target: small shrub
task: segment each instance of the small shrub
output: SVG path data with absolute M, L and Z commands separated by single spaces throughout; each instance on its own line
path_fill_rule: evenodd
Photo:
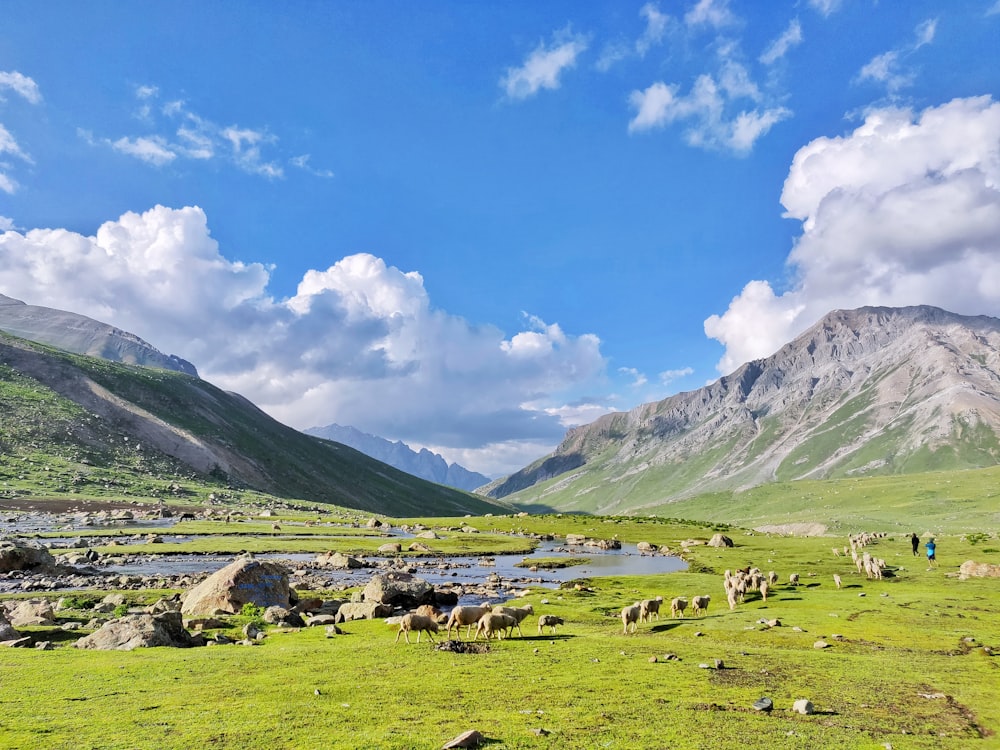
M 128 614 L 129 607 L 127 603 L 123 603 L 116 606 L 112 613 L 113 617 L 120 618 Z
M 251 602 L 247 602 L 243 606 L 240 612 L 241 616 L 249 618 L 259 618 L 263 615 L 264 609 L 258 605 Z

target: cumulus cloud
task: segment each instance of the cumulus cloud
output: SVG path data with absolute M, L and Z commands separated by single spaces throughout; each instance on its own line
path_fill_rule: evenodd
M 766 65 L 771 65 L 785 56 L 790 49 L 802 43 L 803 37 L 800 23 L 797 19 L 793 19 L 789 24 L 788 28 L 778 38 L 771 42 L 759 58 L 760 62 Z
M 561 73 L 574 66 L 579 55 L 588 48 L 587 37 L 565 30 L 555 35 L 552 46 L 547 47 L 543 41 L 529 55 L 521 66 L 509 68 L 500 81 L 500 85 L 509 99 L 525 99 L 533 96 L 543 89 L 559 89 Z
M 419 272 L 400 270 L 369 254 L 349 255 L 325 269 L 307 270 L 292 297 L 276 300 L 268 291 L 271 268 L 225 257 L 209 232 L 206 214 L 198 207 L 175 209 L 158 206 L 143 213 L 129 213 L 102 225 L 92 237 L 57 228 L 0 233 L 0 292 L 34 304 L 75 311 L 115 325 L 195 363 L 204 377 L 223 388 L 241 393 L 285 423 L 302 428 L 335 422 L 435 449 L 455 461 L 459 451 L 482 452 L 473 468 L 493 475 L 520 468 L 529 445 L 538 456 L 559 442 L 569 420 L 594 412 L 594 405 L 574 405 L 575 394 L 604 379 L 605 364 L 596 335 L 573 335 L 556 324 L 525 314 L 523 329 L 510 336 L 490 325 L 475 326 L 432 305 Z M 485 456 L 510 456 L 512 464 L 486 463 Z
M 699 26 L 706 25 L 718 29 L 732 24 L 737 20 L 729 8 L 729 0 L 698 0 L 695 6 L 690 9 L 685 15 L 685 22 L 690 26 Z
M 887 107 L 870 111 L 861 125 L 844 136 L 818 138 L 800 149 L 794 158 L 781 195 L 786 217 L 801 221 L 802 230 L 788 258 L 789 289 L 779 293 L 765 280 L 750 281 L 722 315 L 714 315 L 705 321 L 705 332 L 727 348 L 717 370 L 727 374 L 745 361 L 769 355 L 831 310 L 870 305 L 898 306 L 928 304 L 964 314 L 1000 315 L 1000 104 L 987 97 L 959 99 L 916 113 L 908 109 Z
M 640 10 L 640 14 L 646 22 L 646 27 L 634 46 L 639 57 L 644 57 L 651 48 L 661 43 L 670 20 L 669 16 L 661 12 L 655 3 L 647 3 Z

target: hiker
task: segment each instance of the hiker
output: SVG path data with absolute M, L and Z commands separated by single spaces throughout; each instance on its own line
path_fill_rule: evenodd
M 930 566 L 929 570 L 936 566 L 936 544 L 934 539 L 932 536 L 925 544 L 925 546 L 928 562 Z
M 917 556 L 919 547 L 919 538 L 916 533 L 912 533 L 910 539 L 911 539 L 912 551 L 913 556 Z

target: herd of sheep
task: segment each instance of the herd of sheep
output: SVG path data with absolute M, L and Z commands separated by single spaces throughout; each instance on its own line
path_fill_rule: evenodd
M 466 626 L 466 639 L 472 637 L 472 625 L 477 626 L 473 640 L 510 637 L 515 629 L 522 637 L 521 622 L 534 611 L 530 604 L 519 607 L 483 604 L 478 606 L 455 606 L 447 616 L 429 605 L 422 605 L 416 612 L 404 615 L 400 622 L 395 641 L 403 634 L 409 644 L 409 632 L 417 632 L 417 642 L 424 631 L 432 638 L 443 624 L 450 639 L 453 628 L 461 640 L 461 628 Z M 742 569 L 725 570 L 723 585 L 730 611 L 743 603 L 747 592 L 757 592 L 762 600 L 766 603 L 769 592 L 778 582 L 778 574 L 773 570 L 765 574 L 758 568 L 750 566 Z M 865 533 L 849 536 L 849 546 L 843 547 L 843 555 L 852 557 L 859 574 L 864 574 L 869 579 L 881 579 L 886 566 L 885 560 L 873 556 L 862 548 L 885 535 Z M 624 635 L 636 632 L 639 624 L 659 617 L 660 608 L 665 600 L 661 595 L 654 598 L 640 600 L 624 607 L 620 613 Z M 556 626 L 564 624 L 563 618 L 544 613 L 538 619 L 537 627 L 540 635 L 546 627 L 554 634 Z M 697 617 L 707 612 L 711 595 L 692 596 L 690 602 L 692 614 Z M 670 602 L 670 612 L 673 617 L 683 617 L 689 603 L 687 597 L 675 597 Z M 791 573 L 788 577 L 789 586 L 799 586 L 799 573 Z M 842 581 L 840 574 L 833 574 L 835 587 L 841 589 Z M 841 557 L 841 549 L 833 548 L 833 555 Z

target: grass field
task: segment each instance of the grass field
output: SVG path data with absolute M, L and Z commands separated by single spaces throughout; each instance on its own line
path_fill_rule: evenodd
M 347 622 L 344 635 L 327 638 L 323 628 L 271 632 L 261 645 L 103 652 L 73 650 L 67 632 L 49 628 L 23 628 L 34 637 L 56 641 L 54 651 L 0 649 L 0 748 L 437 748 L 465 729 L 478 729 L 494 748 L 721 748 L 989 748 L 1000 746 L 1000 630 L 1000 579 L 957 579 L 958 566 L 967 559 L 1000 564 L 996 534 L 940 534 L 937 569 L 912 556 L 904 535 L 886 537 L 868 549 L 885 559 L 896 575 L 876 582 L 858 575 L 849 558 L 835 557 L 830 547 L 846 545 L 846 537 L 795 537 L 749 533 L 721 526 L 737 545 L 729 550 L 688 544 L 689 571 L 667 575 L 588 579 L 558 590 L 536 589 L 523 599 L 538 613 L 559 614 L 567 623 L 554 635 L 538 635 L 533 617 L 524 622 L 524 637 L 491 642 L 488 654 L 457 654 L 435 650 L 425 636 L 420 644 L 394 643 L 395 629 L 380 621 Z M 545 516 L 462 519 L 485 532 L 515 530 L 644 541 L 680 550 L 683 542 L 708 540 L 717 524 L 635 519 Z M 642 623 L 637 634 L 623 635 L 618 612 L 637 598 L 712 595 L 708 615 Z M 764 603 L 753 593 L 733 612 L 727 608 L 721 584 L 722 571 L 751 564 L 780 573 L 781 582 Z M 812 700 L 816 713 L 802 716 L 791 709 L 796 699 Z M 752 703 L 764 695 L 775 702 L 771 714 L 754 712 Z M 417 519 L 430 525 L 449 526 L 455 520 Z M 802 577 L 799 587 L 784 583 L 793 571 Z M 837 591 L 831 578 L 842 574 L 845 588 Z M 154 595 L 128 592 L 135 599 Z M 813 648 L 822 638 L 830 647 Z

